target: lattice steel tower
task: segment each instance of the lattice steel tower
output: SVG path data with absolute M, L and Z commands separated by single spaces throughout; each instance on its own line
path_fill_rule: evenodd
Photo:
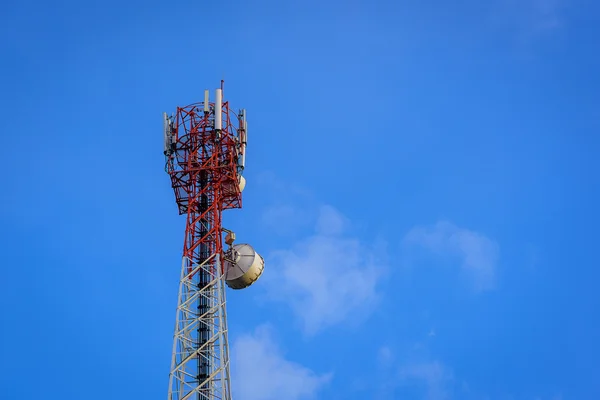
M 222 211 L 231 208 L 241 208 L 245 180 L 242 175 L 244 170 L 247 140 L 246 112 L 242 109 L 236 113 L 230 110 L 228 101 L 223 101 L 223 81 L 215 92 L 215 102 L 209 102 L 209 91 L 205 91 L 204 101 L 179 108 L 174 116 L 164 115 L 164 152 L 166 160 L 166 171 L 170 176 L 180 216 L 187 215 L 168 395 L 168 400 L 203 399 L 231 399 L 229 350 L 228 339 L 225 284 L 234 289 L 242 289 L 256 281 L 264 269 L 264 260 L 247 244 L 232 245 L 236 235 L 222 227 Z M 231 247 L 224 251 L 223 242 Z

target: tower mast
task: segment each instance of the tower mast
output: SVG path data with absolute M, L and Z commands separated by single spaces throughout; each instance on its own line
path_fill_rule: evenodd
M 225 287 L 228 262 L 223 251 L 222 211 L 232 208 L 242 208 L 241 184 L 245 158 L 246 134 L 245 112 L 241 110 L 237 114 L 230 110 L 229 103 L 222 98 L 223 84 L 215 92 L 215 102 L 209 102 L 209 92 L 205 91 L 204 102 L 178 107 L 175 116 L 169 117 L 164 113 L 164 128 L 166 171 L 170 176 L 180 216 L 186 214 L 186 222 L 172 358 L 169 383 L 168 400 L 205 399 L 231 400 L 229 349 L 227 324 Z

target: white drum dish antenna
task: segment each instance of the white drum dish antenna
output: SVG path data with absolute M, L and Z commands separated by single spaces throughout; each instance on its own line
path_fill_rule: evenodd
M 235 186 L 235 181 L 231 180 L 223 184 L 223 189 L 227 192 L 234 192 L 236 191 Z M 242 175 L 238 173 L 237 176 L 238 188 L 239 192 L 243 191 L 246 185 L 246 180 Z
M 232 289 L 243 289 L 252 285 L 261 276 L 264 269 L 264 259 L 255 251 L 253 247 L 248 244 L 236 244 L 227 250 L 225 254 L 225 260 L 224 264 L 225 270 L 225 283 Z

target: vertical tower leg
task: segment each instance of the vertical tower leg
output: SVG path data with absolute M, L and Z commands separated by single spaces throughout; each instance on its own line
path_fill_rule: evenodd
M 224 276 L 220 272 L 220 258 L 218 254 L 213 254 L 201 264 L 193 264 L 187 257 L 183 258 L 177 310 L 168 400 L 198 399 L 203 400 L 231 400 L 229 362 L 228 335 L 226 321 L 225 290 Z M 202 274 L 209 280 L 205 286 L 199 285 Z M 200 303 L 206 306 L 199 307 Z

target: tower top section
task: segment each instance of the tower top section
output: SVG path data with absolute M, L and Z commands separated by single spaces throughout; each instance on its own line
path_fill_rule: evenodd
M 223 99 L 223 85 L 214 91 L 214 101 L 211 101 L 211 94 L 209 90 L 204 90 L 204 101 L 177 108 L 175 115 L 163 114 L 164 136 L 164 153 L 166 161 L 166 170 L 170 176 L 180 214 L 187 213 L 190 202 L 198 193 L 198 183 L 202 181 L 212 185 L 218 193 L 224 209 L 241 207 L 241 192 L 245 184 L 243 177 L 246 158 L 247 136 L 247 125 L 246 110 L 240 109 L 236 112 L 231 109 L 228 101 Z

